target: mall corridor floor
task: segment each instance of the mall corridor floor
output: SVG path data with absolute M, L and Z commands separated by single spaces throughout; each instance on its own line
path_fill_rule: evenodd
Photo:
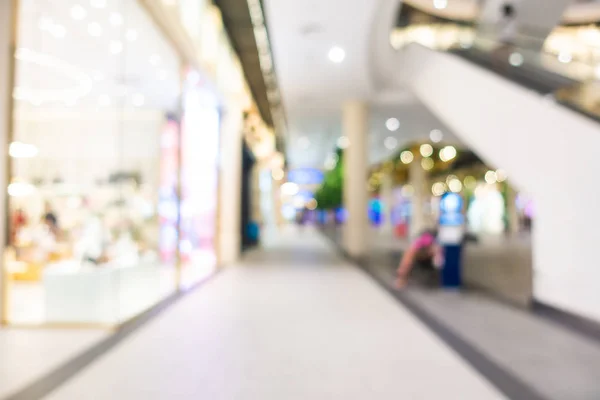
M 250 253 L 239 266 L 228 268 L 154 319 L 48 396 L 50 400 L 120 399 L 135 400 L 209 399 L 214 400 L 354 400 L 377 399 L 435 400 L 440 399 L 472 400 L 505 399 L 497 390 L 360 270 L 343 261 L 320 234 L 312 230 L 299 231 L 291 228 L 279 233 L 260 250 Z

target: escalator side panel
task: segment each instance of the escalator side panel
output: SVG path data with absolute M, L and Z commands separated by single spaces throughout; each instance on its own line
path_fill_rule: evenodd
M 600 321 L 600 268 L 598 264 L 598 228 L 600 224 L 600 209 L 597 205 L 600 199 L 599 168 L 595 159 L 600 152 L 600 124 L 557 104 L 550 102 L 538 93 L 522 87 L 455 55 L 435 52 L 417 45 L 410 45 L 402 53 L 398 79 L 416 94 L 425 105 L 454 131 L 461 139 L 490 164 L 507 171 L 513 185 L 531 195 L 535 201 L 534 242 L 534 295 L 537 300 L 574 313 Z

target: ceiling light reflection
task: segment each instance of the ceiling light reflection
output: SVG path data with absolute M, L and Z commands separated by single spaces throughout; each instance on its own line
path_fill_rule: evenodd
M 90 76 L 83 72 L 77 67 L 70 64 L 49 54 L 39 53 L 26 48 L 19 48 L 15 53 L 15 58 L 20 62 L 34 64 L 54 71 L 74 81 L 73 86 L 62 89 L 41 89 L 38 87 L 25 87 L 21 86 L 15 87 L 14 94 L 15 98 L 28 101 L 34 105 L 40 105 L 46 102 L 58 102 L 63 103 L 76 100 L 90 93 L 93 85 L 93 82 Z
M 134 29 L 128 29 L 125 36 L 126 36 L 126 38 L 129 42 L 133 42 L 137 40 L 138 36 L 138 32 Z
M 432 158 L 423 158 L 421 162 L 421 165 L 424 170 L 428 171 L 432 169 L 434 169 L 433 168 L 435 164 Z
M 430 132 L 430 140 L 434 143 L 438 143 L 442 141 L 443 139 L 443 135 L 442 131 L 438 129 L 435 129 Z
M 420 146 L 420 152 L 423 157 L 430 157 L 433 153 L 433 147 L 429 144 L 424 144 Z
M 346 54 L 344 49 L 338 46 L 333 46 L 329 51 L 328 56 L 330 60 L 331 61 L 335 63 L 340 63 L 344 61 Z
M 110 24 L 114 26 L 119 26 L 123 24 L 124 20 L 123 15 L 117 12 L 114 12 L 110 14 L 109 20 Z
M 434 7 L 437 9 L 445 9 L 448 5 L 448 0 L 433 0 Z
M 88 32 L 90 35 L 94 37 L 98 37 L 102 35 L 103 30 L 101 25 L 100 24 L 96 22 L 93 22 L 88 25 Z
M 389 136 L 391 137 L 387 137 L 384 141 L 384 146 L 389 150 L 393 150 L 397 147 L 398 143 L 397 139 L 395 137 Z
M 414 156 L 412 152 L 407 150 L 408 151 L 403 151 L 400 156 L 401 162 L 404 164 L 409 164 L 414 160 Z
M 71 8 L 70 13 L 71 17 L 75 20 L 84 20 L 87 14 L 86 10 L 80 5 L 75 5 Z
M 38 148 L 34 145 L 16 141 L 10 144 L 9 149 L 9 153 L 10 157 L 15 158 L 33 158 L 37 156 L 39 152 Z
M 400 121 L 396 118 L 388 118 L 386 122 L 386 127 L 388 130 L 393 132 L 398 130 L 400 126 Z

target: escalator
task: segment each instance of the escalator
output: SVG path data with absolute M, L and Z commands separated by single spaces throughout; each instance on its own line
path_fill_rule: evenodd
M 568 74 L 568 66 L 563 66 L 563 73 L 559 72 L 560 66 L 554 56 L 532 52 L 522 49 L 516 48 L 497 53 L 481 50 L 475 47 L 467 49 L 458 48 L 449 51 L 454 54 L 483 68 L 493 72 L 517 84 L 534 91 L 574 111 L 600 122 L 600 94 L 595 83 L 589 81 L 587 74 L 575 73 Z
M 397 53 L 395 81 L 411 91 L 468 146 L 490 165 L 506 170 L 513 185 L 531 196 L 535 202 L 534 249 L 534 296 L 536 300 L 573 313 L 600 321 L 600 269 L 593 266 L 591 260 L 597 260 L 596 226 L 600 224 L 600 207 L 595 206 L 600 198 L 600 167 L 597 160 L 600 153 L 600 126 L 593 84 L 560 73 L 549 67 L 543 57 L 528 55 L 525 51 L 513 50 L 501 57 L 481 49 L 437 51 L 415 44 L 409 44 Z

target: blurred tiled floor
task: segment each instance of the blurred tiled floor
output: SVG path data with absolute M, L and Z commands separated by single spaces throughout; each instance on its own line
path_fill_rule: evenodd
M 414 271 L 414 283 L 399 294 L 405 299 L 418 307 L 429 316 L 448 328 L 506 371 L 515 376 L 547 399 L 558 400 L 600 400 L 600 343 L 526 310 L 496 300 L 480 291 L 449 292 L 423 286 L 424 272 Z M 372 246 L 367 267 L 374 277 L 387 287 L 393 287 L 396 267 L 400 258 L 400 245 L 394 246 L 377 244 Z M 339 232 L 328 230 L 327 234 L 335 241 L 339 240 Z M 488 249 L 488 258 L 497 255 Z M 486 263 L 486 258 L 482 255 L 480 261 Z
M 419 399 L 491 400 L 504 398 L 497 390 L 361 271 L 342 262 L 318 233 L 309 228 L 303 231 L 292 230 L 274 235 L 265 250 L 251 253 L 240 266 L 228 269 L 217 278 L 179 302 L 49 396 L 50 400 L 121 399 L 134 400 L 173 399 L 248 400 Z
M 108 331 L 71 329 L 67 330 L 51 329 L 0 329 L 0 399 L 39 379 L 47 373 L 103 339 L 109 335 Z

